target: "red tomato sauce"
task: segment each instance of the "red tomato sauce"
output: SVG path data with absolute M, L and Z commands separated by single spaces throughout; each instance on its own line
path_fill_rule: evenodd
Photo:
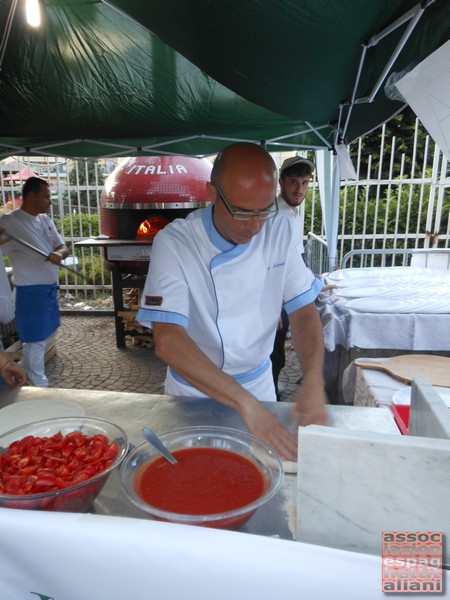
M 225 512 L 240 508 L 254 501 L 264 493 L 264 481 L 262 473 L 251 461 L 233 452 L 215 448 L 189 448 L 172 452 L 178 462 L 173 465 L 163 458 L 158 458 L 150 463 L 142 466 L 137 475 L 135 486 L 136 491 L 143 500 L 154 507 L 170 512 L 189 515 L 214 514 Z

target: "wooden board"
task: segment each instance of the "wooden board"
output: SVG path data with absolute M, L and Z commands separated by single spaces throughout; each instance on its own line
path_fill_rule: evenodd
M 425 378 L 429 380 L 433 386 L 450 387 L 450 358 L 433 355 L 412 354 L 398 356 L 386 359 L 382 361 L 370 360 L 359 358 L 355 360 L 355 365 L 359 367 L 383 371 L 402 382 L 410 384 L 414 378 Z
M 22 344 L 19 340 L 13 344 L 8 347 L 5 351 L 10 354 L 14 361 L 20 361 L 22 358 Z M 56 339 L 54 334 L 53 336 L 49 341 L 46 348 L 45 355 L 44 359 L 46 364 L 56 353 Z

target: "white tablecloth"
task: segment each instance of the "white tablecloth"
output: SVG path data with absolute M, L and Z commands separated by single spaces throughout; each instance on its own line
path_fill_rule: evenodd
M 450 352 L 450 314 L 433 314 L 363 313 L 346 310 L 336 304 L 331 296 L 320 302 L 319 307 L 323 329 L 325 346 L 326 350 L 333 352 L 337 346 L 341 346 L 347 350 L 353 347 L 369 349 L 386 349 L 439 352 L 441 351 Z
M 344 269 L 325 275 L 325 283 L 338 286 L 325 294 L 319 306 L 324 330 L 325 346 L 328 351 L 334 351 L 338 345 L 347 350 L 351 348 L 422 351 L 450 351 L 450 271 L 437 269 L 406 267 L 367 267 L 369 268 Z

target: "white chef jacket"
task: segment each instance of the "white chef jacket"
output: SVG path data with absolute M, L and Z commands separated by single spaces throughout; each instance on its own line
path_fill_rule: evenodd
M 300 206 L 292 206 L 287 203 L 283 197 L 283 196 L 279 195 L 277 199 L 278 204 L 279 208 L 279 215 L 285 215 L 294 219 L 299 229 L 302 251 L 301 253 L 304 254 L 305 252 L 303 244 L 303 232 L 300 227 L 300 219 L 299 214 Z
M 157 234 L 152 247 L 149 269 L 137 318 L 140 323 L 151 329 L 152 322 L 163 322 L 181 325 L 212 362 L 251 391 L 246 384 L 270 372 L 270 356 L 282 304 L 288 314 L 314 301 L 323 287 L 306 267 L 301 257 L 302 247 L 294 220 L 279 216 L 268 220 L 258 235 L 254 236 L 249 243 L 236 245 L 223 239 L 214 226 L 212 219 L 213 204 L 206 208 L 192 212 L 186 218 L 173 221 Z
M 48 255 L 58 247 L 64 244 L 52 220 L 45 213 L 34 216 L 20 209 L 19 209 L 0 218 L 0 226 L 16 237 L 29 243 L 43 251 Z M 51 285 L 57 282 L 59 267 L 48 261 L 42 256 L 11 239 L 2 246 L 4 252 L 10 259 L 13 269 L 14 284 L 18 286 L 31 285 Z

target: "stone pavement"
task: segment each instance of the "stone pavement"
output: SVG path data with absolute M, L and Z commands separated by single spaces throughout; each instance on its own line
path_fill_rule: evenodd
M 74 389 L 101 390 L 143 393 L 162 393 L 166 367 L 155 355 L 153 349 L 131 344 L 131 337 L 127 337 L 127 348 L 116 348 L 114 318 L 112 314 L 98 315 L 76 313 L 72 314 L 66 312 L 61 315 L 61 326 L 56 335 L 56 354 L 47 362 L 46 371 L 51 387 Z M 286 359 L 287 363 L 280 376 L 280 381 L 285 387 L 281 394 L 281 400 L 290 401 L 296 389 L 300 371 L 297 360 L 289 342 L 286 344 Z

